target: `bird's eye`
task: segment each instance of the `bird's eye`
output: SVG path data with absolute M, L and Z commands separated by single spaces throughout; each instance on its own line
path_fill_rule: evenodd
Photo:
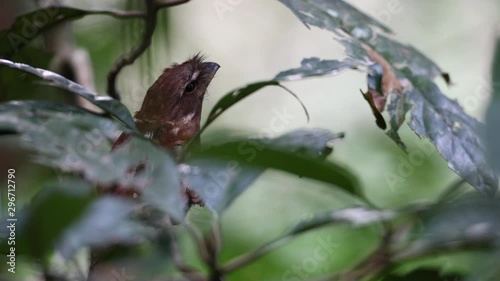
M 189 93 L 194 91 L 196 89 L 196 85 L 194 83 L 190 83 L 186 86 L 185 91 Z

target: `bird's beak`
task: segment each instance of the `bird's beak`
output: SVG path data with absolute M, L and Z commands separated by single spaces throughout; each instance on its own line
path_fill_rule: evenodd
M 220 65 L 214 62 L 207 62 L 203 63 L 205 69 L 211 73 L 215 74 L 220 67 Z

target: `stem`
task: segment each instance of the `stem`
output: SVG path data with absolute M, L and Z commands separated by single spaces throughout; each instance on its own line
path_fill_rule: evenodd
M 146 14 L 131 13 L 135 16 L 140 16 L 144 18 L 145 22 L 145 27 L 142 38 L 138 45 L 128 53 L 123 55 L 117 60 L 108 74 L 108 85 L 107 92 L 109 96 L 117 100 L 120 100 L 120 95 L 116 88 L 116 81 L 119 74 L 125 66 L 133 64 L 136 60 L 139 57 L 149 48 L 152 42 L 152 38 L 157 24 L 157 17 L 158 11 L 162 8 L 175 6 L 191 1 L 189 0 L 165 0 L 157 2 L 154 0 L 146 0 Z M 117 13 L 108 12 L 107 14 L 124 17 L 126 14 L 121 13 L 115 14 Z
M 272 241 L 271 241 L 257 249 L 251 252 L 237 257 L 231 261 L 221 268 L 220 267 L 220 272 L 224 273 L 228 273 L 248 264 L 256 260 L 262 256 L 282 246 L 292 239 L 292 236 L 282 236 Z
M 181 253 L 175 233 L 170 218 L 165 221 L 164 228 L 165 232 L 167 232 L 171 240 L 171 247 L 173 262 L 174 264 L 183 275 L 185 277 L 189 280 L 194 281 L 204 281 L 205 279 L 198 271 L 185 263 Z

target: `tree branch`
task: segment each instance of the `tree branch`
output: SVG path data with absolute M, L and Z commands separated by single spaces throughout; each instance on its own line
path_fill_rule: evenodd
M 205 279 L 198 271 L 185 263 L 181 253 L 175 233 L 170 218 L 167 218 L 164 224 L 164 229 L 168 234 L 171 240 L 171 248 L 173 263 L 177 268 L 183 275 L 186 279 L 193 281 L 204 281 Z
M 108 12 L 104 11 L 102 12 L 117 17 L 143 17 L 145 21 L 145 26 L 142 38 L 139 44 L 128 53 L 121 56 L 113 66 L 108 75 L 108 84 L 107 91 L 108 95 L 115 99 L 120 100 L 120 95 L 116 88 L 116 82 L 118 75 L 125 66 L 133 64 L 138 57 L 139 57 L 148 49 L 152 42 L 152 38 L 157 24 L 157 13 L 162 8 L 171 7 L 189 2 L 191 0 L 165 0 L 156 2 L 155 0 L 146 0 L 146 13 L 142 14 L 137 12 Z
M 223 274 L 231 272 L 252 262 L 256 260 L 262 256 L 282 246 L 288 242 L 293 237 L 289 236 L 282 236 L 266 244 L 251 252 L 242 255 L 237 257 L 222 267 L 218 270 Z
M 89 10 L 92 14 L 97 15 L 106 15 L 119 19 L 141 18 L 146 18 L 147 14 L 141 11 L 125 11 L 113 9 L 110 9 L 106 10 Z

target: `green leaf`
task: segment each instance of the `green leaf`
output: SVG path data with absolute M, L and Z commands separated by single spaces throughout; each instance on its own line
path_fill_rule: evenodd
M 57 245 L 58 250 L 64 257 L 68 259 L 72 257 L 81 249 L 87 247 L 100 247 L 119 244 L 123 245 L 139 243 L 146 233 L 145 229 L 132 220 L 133 211 L 136 209 L 136 204 L 132 201 L 121 198 L 108 196 L 104 196 L 93 201 L 83 213 L 79 219 L 74 221 L 71 226 L 66 229 L 63 236 L 59 241 Z
M 12 62 L 8 60 L 0 59 L 0 64 L 8 67 L 30 73 L 41 78 L 46 81 L 48 81 L 54 86 L 78 95 L 92 103 L 103 110 L 105 112 L 116 118 L 132 130 L 137 131 L 134 121 L 129 111 L 121 102 L 105 96 L 100 96 L 78 84 L 71 81 L 58 74 L 42 69 L 32 67 L 26 64 Z
M 340 0 L 278 0 L 292 10 L 297 17 L 307 26 L 311 25 L 337 33 L 341 30 L 346 32 L 358 38 L 371 38 L 374 34 L 374 28 L 387 33 L 391 33 L 390 29 L 381 23 L 369 16 L 363 13 L 344 1 Z
M 43 186 L 42 190 L 33 200 L 33 201 L 16 224 L 16 249 L 21 253 L 27 254 L 36 259 L 45 259 L 54 249 L 59 238 L 61 238 L 65 230 L 75 221 L 79 218 L 92 201 L 94 192 L 89 184 L 77 179 L 65 179 L 59 182 L 51 182 Z M 3 249 L 7 245 L 2 245 Z
M 437 65 L 412 46 L 403 44 L 389 38 L 384 34 L 391 33 L 390 29 L 374 19 L 363 13 L 354 7 L 342 0 L 279 0 L 285 5 L 307 26 L 311 25 L 319 28 L 328 30 L 338 35 L 345 33 L 352 37 L 346 40 L 344 36 L 338 36 L 337 40 L 344 44 L 347 48 L 347 55 L 352 58 L 360 60 L 365 54 L 360 50 L 364 49 L 363 44 L 368 45 L 390 62 L 393 67 L 400 69 L 404 67 L 410 68 L 414 74 L 424 76 L 433 79 L 440 74 L 450 84 L 450 79 L 448 74 L 443 72 Z
M 414 87 L 405 94 L 413 106 L 409 122 L 410 128 L 421 138 L 428 138 L 446 160 L 450 168 L 478 190 L 489 195 L 494 195 L 498 188 L 498 178 L 488 164 L 485 149 L 479 134 L 484 129 L 481 123 L 466 114 L 458 103 L 447 98 L 433 82 L 425 78 L 412 75 L 407 70 L 406 75 Z
M 486 116 L 486 124 L 485 137 L 488 150 L 489 160 L 490 162 L 496 170 L 497 175 L 500 175 L 500 129 L 500 39 L 497 40 L 494 60 L 493 63 L 493 73 L 492 80 L 493 94 Z
M 184 171 L 192 188 L 197 192 L 207 205 L 218 212 L 224 211 L 234 199 L 242 193 L 267 168 L 275 169 L 333 184 L 354 195 L 359 195 L 356 178 L 344 168 L 336 164 L 323 160 L 332 152 L 331 141 L 341 138 L 344 134 L 333 134 L 323 130 L 298 130 L 274 139 L 251 139 L 235 141 L 222 144 L 217 144 L 203 151 L 193 152 L 186 162 L 190 166 L 185 167 Z
M 413 47 L 399 43 L 379 32 L 387 31 L 372 19 L 366 16 L 342 0 L 279 0 L 288 7 L 307 25 L 312 25 L 329 30 L 336 33 L 342 31 L 350 35 L 350 39 L 340 39 L 346 48 L 346 54 L 356 61 L 363 61 L 380 55 L 388 63 L 387 67 L 397 73 L 401 71 L 406 74 L 398 75 L 399 79 L 409 78 L 414 87 L 403 94 L 395 93 L 382 93 L 391 95 L 391 102 L 386 106 L 390 116 L 391 129 L 386 133 L 404 150 L 405 146 L 398 135 L 399 129 L 405 120 L 406 113 L 413 107 L 409 124 L 419 137 L 428 137 L 447 161 L 449 167 L 477 189 L 487 194 L 494 194 L 498 188 L 498 179 L 487 163 L 484 149 L 480 137 L 481 124 L 466 114 L 460 106 L 443 95 L 439 89 L 431 80 L 440 75 L 449 83 L 449 76 L 445 73 L 433 62 Z M 326 73 L 316 64 L 314 67 L 319 67 L 318 74 Z M 370 83 L 378 87 L 374 81 L 369 80 Z M 388 72 L 381 74 L 387 76 Z M 308 72 L 314 72 L 313 68 Z M 499 131 L 493 129 L 489 131 Z
M 211 111 L 204 126 L 202 127 L 201 132 L 203 132 L 207 126 L 208 126 L 217 118 L 224 112 L 231 107 L 245 98 L 265 87 L 270 86 L 276 86 L 280 87 L 284 89 L 290 94 L 296 98 L 301 104 L 309 121 L 309 115 L 305 107 L 295 94 L 286 88 L 282 86 L 279 82 L 270 80 L 270 81 L 257 82 L 232 91 L 227 94 L 218 101 Z
M 303 59 L 299 68 L 292 69 L 281 72 L 273 79 L 279 81 L 290 81 L 303 79 L 305 78 L 317 76 L 334 75 L 338 74 L 341 71 L 347 69 L 356 69 L 363 64 L 357 60 L 347 59 L 342 61 L 336 60 L 321 60 L 318 58 L 315 57 Z
M 143 138 L 133 137 L 117 150 L 110 152 L 111 146 L 123 128 L 116 122 L 71 106 L 48 102 L 29 101 L 25 102 L 14 101 L 8 103 L 0 104 L 0 131 L 11 133 L 14 131 L 20 134 L 25 145 L 37 152 L 37 161 L 42 164 L 58 168 L 65 171 L 81 175 L 87 180 L 98 184 L 103 188 L 117 185 L 142 191 L 143 198 L 147 204 L 167 213 L 177 220 L 182 220 L 185 212 L 185 203 L 182 197 L 180 182 L 177 172 L 176 164 L 166 151 Z M 140 166 L 145 166 L 140 172 L 133 173 Z

